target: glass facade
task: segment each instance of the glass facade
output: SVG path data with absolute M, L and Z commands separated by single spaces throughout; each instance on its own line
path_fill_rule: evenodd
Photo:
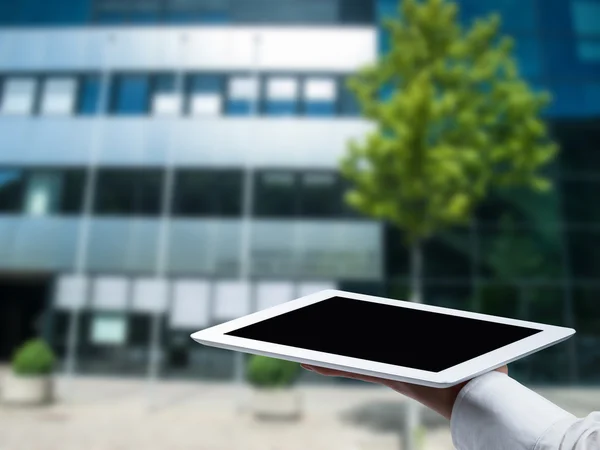
M 345 84 L 349 68 L 321 70 L 307 59 L 305 68 L 294 60 L 286 69 L 261 70 L 256 79 L 245 65 L 167 67 L 115 65 L 105 87 L 95 60 L 46 70 L 35 63 L 0 73 L 0 119 L 20 129 L 23 136 L 40 125 L 58 131 L 40 136 L 53 138 L 50 152 L 62 152 L 68 126 L 90 124 L 90 136 L 97 123 L 88 116 L 110 114 L 98 145 L 107 153 L 133 154 L 131 161 L 98 169 L 89 244 L 90 286 L 80 328 L 82 370 L 139 373 L 146 369 L 151 314 L 135 301 L 139 277 L 154 274 L 167 172 L 159 156 L 144 167 L 124 167 L 154 157 L 167 142 L 167 120 L 153 120 L 157 116 L 179 117 L 180 123 L 198 125 L 203 117 L 216 128 L 242 123 L 243 118 L 255 113 L 288 138 L 275 152 L 303 162 L 303 141 L 297 137 L 292 119 L 317 128 L 304 136 L 326 154 L 342 141 L 329 132 L 332 123 L 359 116 L 359 106 Z M 600 0 L 458 0 L 463 24 L 496 11 L 503 17 L 502 30 L 516 39 L 515 54 L 522 74 L 537 89 L 549 90 L 554 100 L 545 114 L 562 151 L 552 171 L 555 189 L 548 195 L 536 196 L 522 192 L 495 192 L 479 209 L 471 226 L 442 233 L 425 244 L 425 299 L 426 303 L 575 327 L 577 338 L 514 364 L 513 373 L 521 379 L 539 383 L 597 383 L 600 349 L 600 209 L 595 202 L 600 186 Z M 171 308 L 161 312 L 163 363 L 175 372 L 201 372 L 204 376 L 229 377 L 233 366 L 228 354 L 191 344 L 188 332 L 248 312 L 252 301 L 264 305 L 281 293 L 304 293 L 301 279 L 349 290 L 398 298 L 408 298 L 409 255 L 398 230 L 361 218 L 342 201 L 346 185 L 334 168 L 318 169 L 326 164 L 268 164 L 255 170 L 251 277 L 270 279 L 250 284 L 238 283 L 244 174 L 239 148 L 226 165 L 209 160 L 175 167 L 166 274 L 171 291 Z M 384 16 L 396 13 L 398 0 L 24 0 L 0 2 L 0 28 L 23 27 L 186 25 L 328 25 L 376 27 Z M 28 163 L 0 166 L 0 269 L 62 274 L 72 269 L 87 172 L 80 159 L 77 167 L 37 167 Z M 184 134 L 177 146 L 187 146 L 204 158 L 204 145 L 225 152 L 228 139 Z M 63 355 L 69 312 L 57 307 L 53 314 L 52 341 Z M 85 152 L 90 142 L 82 137 L 63 152 Z M 11 135 L 2 141 L 2 151 L 18 153 Z M 48 54 L 60 61 L 60 41 Z M 386 52 L 387 37 L 380 32 L 379 50 Z M 97 280 L 105 272 L 114 278 Z M 148 147 L 135 146 L 146 138 Z M 218 53 L 227 46 L 215 43 Z M 43 45 L 31 53 L 47 51 Z M 17 53 L 5 57 L 19 61 Z
M 600 102 L 598 96 L 600 69 L 597 48 L 600 38 L 600 2 L 593 0 L 495 1 L 459 0 L 460 21 L 467 26 L 477 18 L 493 13 L 501 14 L 503 32 L 515 38 L 515 54 L 521 73 L 534 88 L 550 91 L 554 101 L 545 113 L 553 135 L 561 148 L 559 159 L 550 170 L 554 183 L 553 190 L 546 196 L 517 191 L 495 192 L 478 210 L 474 221 L 469 227 L 446 231 L 425 244 L 424 298 L 427 303 L 573 327 L 579 331 L 574 339 L 513 364 L 512 373 L 521 380 L 543 384 L 597 382 L 600 330 L 597 323 L 600 303 L 595 299 L 600 271 L 600 261 L 594 248 L 600 237 L 599 218 L 594 200 L 600 192 Z M 389 227 L 386 234 L 386 270 L 389 281 L 379 291 L 398 298 L 408 297 L 409 257 L 399 232 Z M 378 0 L 377 13 L 380 20 L 397 12 L 397 0 Z M 387 36 L 380 31 L 380 53 L 388 49 Z M 356 288 L 366 291 L 374 290 L 373 286 L 364 285 Z

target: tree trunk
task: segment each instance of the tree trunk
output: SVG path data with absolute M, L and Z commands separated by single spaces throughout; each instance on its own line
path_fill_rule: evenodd
M 423 264 L 422 243 L 416 240 L 411 247 L 410 274 L 410 301 L 417 303 L 422 303 L 423 295 Z M 415 401 L 409 400 L 406 404 L 404 443 L 403 450 L 417 450 L 420 445 L 419 438 L 420 435 L 419 430 L 421 426 L 421 406 Z

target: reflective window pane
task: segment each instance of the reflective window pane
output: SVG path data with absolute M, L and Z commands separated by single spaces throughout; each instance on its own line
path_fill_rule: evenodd
M 259 96 L 259 82 L 255 77 L 243 76 L 231 77 L 228 84 L 227 101 L 227 107 L 226 111 L 228 115 L 237 116 L 245 116 L 257 113 Z
M 574 30 L 579 35 L 596 35 L 600 36 L 600 3 L 596 1 L 584 0 L 572 0 L 570 3 Z
M 339 88 L 340 113 L 344 116 L 356 116 L 360 115 L 360 108 L 357 100 L 355 95 L 348 89 L 346 80 L 341 80 Z
M 182 103 L 182 97 L 177 86 L 177 81 L 175 75 L 164 74 L 155 76 L 153 80 L 153 90 L 151 108 L 152 114 L 156 116 L 175 116 L 181 113 Z
M 68 77 L 63 77 L 59 78 L 49 78 L 44 81 L 43 85 L 40 109 L 40 113 L 46 115 L 70 115 L 73 111 L 76 93 L 76 79 Z
M 255 211 L 257 216 L 264 217 L 291 217 L 296 215 L 298 211 L 298 199 L 297 178 L 295 174 L 291 172 L 266 171 L 258 174 L 256 181 L 255 194 Z
M 292 77 L 272 77 L 267 80 L 266 91 L 266 114 L 272 116 L 288 116 L 293 115 L 297 112 L 298 92 L 298 83 L 296 79 Z
M 331 78 L 322 77 L 318 78 L 307 78 L 304 84 L 303 96 L 304 108 L 304 114 L 308 116 L 331 116 L 335 114 L 336 103 L 337 99 L 337 88 L 335 80 Z
M 188 77 L 186 82 L 187 102 L 187 111 L 190 115 L 199 116 L 216 116 L 221 114 L 223 101 L 223 77 L 216 75 L 207 75 L 193 74 Z
M 339 217 L 341 213 L 342 194 L 339 179 L 335 173 L 327 172 L 314 172 L 302 174 L 300 178 L 300 205 L 299 212 L 302 217 Z
M 101 77 L 94 75 L 89 75 L 81 78 L 80 82 L 77 109 L 78 114 L 83 115 L 93 115 L 99 113 L 100 105 Z
M 27 188 L 25 193 L 24 206 L 24 213 L 33 216 L 42 216 L 54 213 L 59 210 L 63 187 L 61 174 L 56 172 L 45 172 L 42 171 L 29 174 L 27 181 Z
M 7 213 L 16 213 L 20 211 L 22 203 L 22 197 L 25 184 L 25 179 L 23 171 L 18 169 L 0 169 L 0 212 Z
M 162 171 L 157 169 L 142 169 L 138 170 L 128 169 L 101 169 L 98 174 L 96 192 L 95 213 L 105 215 L 156 215 L 160 214 L 163 176 Z
M 186 169 L 177 171 L 174 191 L 173 210 L 174 215 L 181 216 L 214 216 L 235 217 L 241 215 L 241 204 L 243 175 L 241 171 L 233 170 L 202 170 Z
M 116 77 L 113 91 L 112 108 L 113 113 L 121 115 L 138 115 L 147 113 L 149 104 L 149 77 L 146 75 L 122 75 Z
M 2 81 L 2 92 L 0 96 L 0 114 L 9 115 L 28 115 L 33 113 L 36 91 L 36 79 L 28 77 L 21 77 L 17 78 L 7 78 Z

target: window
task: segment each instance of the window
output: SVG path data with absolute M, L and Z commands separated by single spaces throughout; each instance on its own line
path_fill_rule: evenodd
M 24 203 L 24 213 L 36 216 L 46 215 L 58 211 L 61 194 L 62 184 L 60 173 L 52 172 L 36 172 L 29 175 L 27 181 L 27 186 Z
M 255 0 L 251 1 L 238 1 L 233 3 L 232 13 L 234 21 L 239 23 L 262 24 L 268 23 L 291 24 L 309 24 L 313 25 L 326 24 L 330 24 L 339 22 L 340 13 L 338 0 Z
M 600 222 L 600 206 L 597 201 L 600 190 L 600 178 L 590 179 L 585 179 L 579 176 L 579 179 L 574 178 L 563 181 L 564 207 L 564 213 L 568 222 L 579 224 L 596 224 Z
M 158 169 L 105 169 L 98 172 L 96 195 L 96 200 L 94 210 L 96 214 L 105 215 L 158 215 L 160 212 L 163 175 L 162 171 Z
M 241 215 L 241 204 L 243 172 L 235 170 L 203 170 L 185 169 L 177 172 L 176 176 L 173 207 L 175 216 L 214 216 L 235 217 Z
M 201 280 L 181 280 L 174 283 L 173 296 L 173 305 L 170 314 L 169 320 L 171 328 L 187 330 L 196 330 L 210 325 L 210 299 L 211 295 L 209 282 Z
M 91 326 L 89 340 L 93 345 L 104 346 L 121 346 L 126 343 L 128 331 L 128 324 L 125 314 L 105 313 L 101 313 L 97 314 L 94 314 Z
M 100 103 L 101 81 L 101 77 L 94 75 L 88 75 L 82 77 L 80 81 L 77 110 L 78 114 L 83 115 L 94 115 L 100 113 Z
M 222 108 L 222 86 L 223 82 L 222 77 L 215 75 L 189 75 L 187 82 L 187 88 L 188 102 L 187 109 L 190 114 L 196 116 L 217 116 L 221 114 Z
M 15 213 L 19 212 L 21 208 L 22 194 L 24 186 L 24 175 L 22 170 L 14 169 L 0 169 L 0 213 Z
M 573 26 L 577 39 L 577 50 L 580 60 L 587 62 L 596 62 L 600 61 L 600 3 L 592 1 L 573 1 L 571 4 L 571 13 L 573 21 Z
M 166 20 L 170 22 L 183 23 L 205 23 L 212 24 L 227 23 L 229 16 L 230 0 L 170 0 L 165 4 L 166 16 Z
M 160 314 L 164 313 L 167 309 L 170 285 L 166 280 L 157 278 L 141 278 L 133 281 L 131 300 L 131 309 L 136 312 Z
M 38 170 L 28 171 L 20 169 L 0 169 L 0 212 L 12 212 L 17 213 L 24 212 L 30 215 L 45 215 L 61 213 L 66 214 L 80 212 L 82 206 L 84 186 L 84 174 L 82 170 L 75 169 L 59 170 Z
M 62 275 L 57 278 L 53 306 L 59 310 L 67 310 L 80 309 L 86 306 L 86 301 L 89 296 L 88 293 L 88 280 L 85 276 L 79 275 Z
M 577 1 L 571 1 L 571 11 L 573 22 L 573 27 L 577 35 L 584 36 L 596 35 L 600 38 L 600 3 L 596 1 L 584 1 L 581 0 Z
M 32 114 L 35 100 L 36 82 L 35 78 L 18 77 L 20 78 L 6 78 L 3 83 L 2 88 L 2 94 L 0 97 L 0 114 L 11 115 L 27 115 Z
M 304 84 L 303 100 L 304 102 L 304 113 L 309 116 L 331 116 L 335 114 L 336 92 L 336 87 L 335 80 L 328 78 L 308 78 Z
M 266 113 L 271 116 L 287 116 L 294 115 L 297 110 L 298 87 L 298 83 L 296 79 L 291 77 L 270 77 L 267 82 L 267 90 Z
M 181 99 L 181 95 L 177 86 L 176 77 L 173 75 L 157 75 L 154 80 L 152 103 L 152 114 L 159 116 L 172 116 L 180 114 L 182 104 Z
M 339 92 L 340 98 L 340 111 L 341 115 L 346 116 L 356 116 L 360 115 L 360 108 L 356 98 L 354 94 L 348 89 L 347 84 L 345 79 L 342 79 L 340 85 Z
M 129 7 L 129 2 L 125 3 L 118 0 L 97 0 L 95 3 L 95 21 L 101 23 L 113 24 L 122 23 L 126 23 L 128 20 L 130 5 Z
M 82 209 L 84 186 L 84 171 L 75 169 L 70 169 L 66 170 L 36 170 L 29 173 L 26 178 L 26 185 L 24 199 L 24 212 L 30 215 L 41 216 L 60 213 L 67 214 L 79 213 Z
M 227 115 L 237 116 L 250 115 L 258 112 L 259 88 L 258 78 L 252 77 L 246 77 L 236 76 L 230 78 L 228 88 L 227 111 Z
M 133 23 L 148 24 L 156 23 L 161 17 L 163 0 L 137 0 L 133 1 L 129 0 L 126 4 L 130 6 L 129 20 Z
M 112 109 L 113 113 L 121 115 L 137 115 L 146 114 L 148 110 L 149 92 L 149 77 L 145 75 L 122 75 L 116 77 L 113 93 L 113 98 Z
M 96 311 L 123 311 L 127 309 L 130 290 L 130 280 L 124 277 L 114 276 L 103 276 L 95 279 L 92 284 L 91 307 Z
M 74 107 L 76 84 L 75 79 L 66 77 L 60 78 L 49 78 L 44 81 L 40 109 L 40 113 L 46 115 L 71 115 Z
M 276 171 L 269 171 L 258 174 L 256 181 L 255 194 L 255 212 L 258 217 L 293 217 L 298 213 L 297 200 L 298 195 L 296 175 L 292 172 Z
M 301 185 L 300 208 L 300 214 L 304 217 L 338 217 L 341 212 L 341 188 L 338 177 L 335 173 L 322 172 L 304 173 L 300 179 Z

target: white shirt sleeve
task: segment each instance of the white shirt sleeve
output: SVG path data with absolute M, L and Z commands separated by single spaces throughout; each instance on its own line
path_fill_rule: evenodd
M 451 417 L 451 429 L 454 446 L 460 450 L 600 450 L 600 412 L 594 412 L 584 419 L 579 419 L 519 383 L 508 376 L 499 372 L 492 372 L 476 378 L 468 383 L 460 392 L 455 402 Z

